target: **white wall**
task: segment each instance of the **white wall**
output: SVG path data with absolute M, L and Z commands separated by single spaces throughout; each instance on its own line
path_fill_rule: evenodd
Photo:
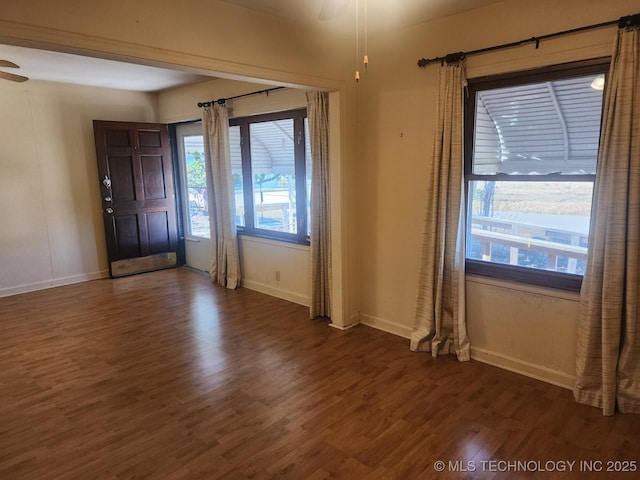
M 252 289 L 306 306 L 310 305 L 310 289 L 311 267 L 309 247 L 295 244 L 241 235 L 240 242 L 241 268 L 243 277 L 241 281 L 244 287 Z
M 578 294 L 485 279 L 470 276 L 466 281 L 468 312 L 468 333 L 472 341 L 472 358 L 477 359 L 562 386 L 571 386 L 574 378 L 577 336 Z
M 0 146 L 0 257 L 0 296 L 8 295 L 106 276 L 108 272 L 92 121 L 98 119 L 133 121 L 156 121 L 155 95 L 54 83 L 31 81 L 21 84 L 3 81 L 0 85 Z
M 37 42 L 79 52 L 100 53 L 148 62 L 161 62 L 219 73 L 227 78 L 242 79 L 250 78 L 256 81 L 279 81 L 312 86 L 326 86 L 331 83 L 338 88 L 343 67 L 351 71 L 351 62 L 346 65 L 345 59 L 352 59 L 351 50 L 346 51 L 344 37 L 333 32 L 315 30 L 307 26 L 293 25 L 284 19 L 254 12 L 217 0 L 187 0 L 180 2 L 165 0 L 81 0 L 56 0 L 54 9 L 50 0 L 3 0 L 0 4 L 0 40 L 9 43 Z
M 434 57 L 457 51 L 471 50 L 607 21 L 638 12 L 638 0 L 613 0 L 606 2 L 575 0 L 514 0 L 369 39 L 370 69 L 361 83 L 360 138 L 359 228 L 361 235 L 359 270 L 361 322 L 408 337 L 412 328 L 415 309 L 422 221 L 427 200 L 437 88 L 438 64 L 421 69 L 416 66 L 417 59 Z M 566 386 L 571 385 L 575 371 L 576 330 L 578 309 L 577 296 L 511 283 L 495 282 L 476 277 L 467 279 L 468 330 L 474 358 Z M 611 52 L 616 26 L 541 42 L 539 50 L 532 44 L 509 50 L 468 57 L 467 77 L 473 77 L 607 55 Z

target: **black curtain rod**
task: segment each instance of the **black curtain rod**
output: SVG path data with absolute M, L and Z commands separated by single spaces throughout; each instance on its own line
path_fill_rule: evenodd
M 270 92 L 286 88 L 287 87 L 276 87 L 262 90 L 248 93 L 234 96 L 226 98 L 222 98 L 205 102 L 200 102 L 196 105 L 201 108 L 204 107 L 208 107 L 216 104 L 223 105 L 227 102 L 226 101 L 240 98 L 255 95 L 266 93 L 268 96 L 269 92 Z
M 535 42 L 536 50 L 539 46 L 540 41 L 556 37 L 609 26 L 617 24 L 621 28 L 640 25 L 640 13 L 638 14 L 622 17 L 620 19 L 572 29 L 545 35 L 537 37 L 533 37 L 518 41 L 490 47 L 475 50 L 467 52 L 457 52 L 438 57 L 428 59 L 422 58 L 418 60 L 417 65 L 422 68 L 432 63 L 440 62 L 441 64 L 448 63 L 454 63 L 463 59 L 470 55 L 479 54 L 504 49 L 520 46 L 527 43 Z

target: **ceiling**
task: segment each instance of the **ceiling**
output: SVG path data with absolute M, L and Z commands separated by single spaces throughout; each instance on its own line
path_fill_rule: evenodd
M 20 66 L 20 69 L 10 68 L 0 68 L 1 71 L 25 76 L 32 80 L 38 80 L 76 84 L 89 86 L 140 91 L 153 92 L 181 85 L 192 84 L 212 79 L 211 77 L 173 70 L 70 54 L 8 45 L 0 44 L 0 59 L 8 60 Z
M 353 32 L 355 25 L 355 14 L 357 6 L 362 26 L 366 16 L 370 34 L 393 27 L 413 25 L 430 21 L 499 2 L 503 0 L 219 0 L 225 3 L 274 16 L 296 21 L 306 25 L 333 29 L 340 28 L 347 28 Z
M 282 0 L 219 0 L 238 7 L 281 18 L 318 29 L 326 29 L 352 35 L 355 27 L 355 12 L 358 5 L 362 23 L 366 13 L 369 36 L 388 28 L 422 23 L 498 2 L 499 0 Z M 20 69 L 0 68 L 0 71 L 18 74 L 32 79 L 138 91 L 154 92 L 178 86 L 197 83 L 208 80 L 212 77 L 186 72 L 50 51 L 0 44 L 0 59 L 5 59 L 20 65 Z

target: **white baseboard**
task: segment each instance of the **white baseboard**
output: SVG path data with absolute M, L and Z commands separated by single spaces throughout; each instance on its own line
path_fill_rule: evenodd
M 568 389 L 572 389 L 575 381 L 575 376 L 553 369 L 528 362 L 512 357 L 477 347 L 471 346 L 471 359 L 485 363 L 539 380 Z
M 346 326 L 340 326 L 336 324 L 332 323 L 329 323 L 329 326 L 338 330 L 345 331 L 349 330 L 354 327 L 358 325 L 359 323 L 355 322 L 357 323 L 350 324 Z
M 411 328 L 381 318 L 366 314 L 360 313 L 360 323 L 396 335 L 409 339 L 411 335 Z
M 105 278 L 109 278 L 109 274 L 108 270 L 96 272 L 52 279 L 44 281 L 0 289 L 0 297 L 4 297 L 41 290 L 67 285 Z
M 357 314 L 352 314 L 349 318 L 349 322 L 347 325 L 341 326 L 331 323 L 328 325 L 339 330 L 345 331 L 350 329 L 360 324 L 359 315 L 359 314 L 355 313 Z
M 250 280 L 242 279 L 241 282 L 241 286 L 262 293 L 286 300 L 290 301 L 294 303 L 308 307 L 310 305 L 310 301 L 309 297 L 295 292 L 276 288 L 266 284 Z
M 569 389 L 573 388 L 575 377 L 567 373 L 541 366 L 499 353 L 490 351 L 482 348 L 471 346 L 471 359 L 485 363 L 510 371 L 558 386 Z M 377 329 L 409 339 L 411 336 L 411 328 L 390 321 L 366 314 L 360 313 L 360 323 Z

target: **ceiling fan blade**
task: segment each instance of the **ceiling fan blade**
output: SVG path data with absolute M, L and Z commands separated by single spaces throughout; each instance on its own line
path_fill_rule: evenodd
M 16 64 L 7 60 L 1 60 L 0 58 L 0 67 L 5 68 L 21 68 Z
M 0 71 L 0 78 L 16 82 L 23 82 L 28 80 L 28 78 L 23 76 L 22 76 Z

